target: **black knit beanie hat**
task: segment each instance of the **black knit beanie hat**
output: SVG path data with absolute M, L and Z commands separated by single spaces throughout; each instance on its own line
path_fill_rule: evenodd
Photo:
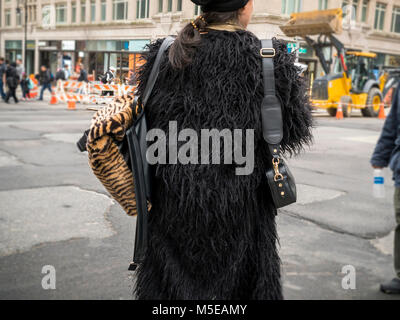
M 235 11 L 239 9 L 244 7 L 249 1 L 250 0 L 191 0 L 194 4 L 200 5 L 203 12 L 213 11 L 218 12 L 224 12 Z

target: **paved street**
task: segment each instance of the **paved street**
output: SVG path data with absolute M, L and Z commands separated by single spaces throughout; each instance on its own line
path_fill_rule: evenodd
M 132 254 L 135 220 L 125 215 L 120 207 L 110 199 L 87 165 L 87 155 L 78 152 L 75 143 L 88 126 L 93 113 L 80 104 L 75 111 L 67 110 L 65 105 L 50 106 L 46 103 L 28 102 L 7 105 L 0 102 L 0 299 L 132 299 L 133 277 L 127 269 Z M 378 291 L 379 282 L 394 277 L 392 258 L 394 217 L 392 206 L 393 189 L 390 172 L 386 170 L 386 199 L 377 200 L 372 197 L 372 170 L 369 164 L 369 158 L 383 124 L 383 120 L 362 118 L 356 111 L 354 117 L 340 121 L 327 117 L 322 113 L 316 117 L 315 144 L 302 155 L 290 161 L 299 186 L 299 203 L 280 211 L 278 220 L 283 268 L 284 293 L 287 299 L 399 299 L 400 296 L 385 296 Z M 42 268 L 47 264 L 56 268 L 56 290 L 42 290 Z M 342 266 L 353 265 L 356 271 L 356 290 L 342 289 Z

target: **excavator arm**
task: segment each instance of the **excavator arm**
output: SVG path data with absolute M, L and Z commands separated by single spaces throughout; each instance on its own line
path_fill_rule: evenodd
M 342 42 L 335 37 L 335 36 L 331 34 L 329 35 L 320 35 L 316 41 L 308 36 L 304 36 L 303 38 L 307 43 L 311 47 L 314 49 L 315 53 L 319 59 L 325 74 L 330 74 L 331 66 L 333 62 L 332 59 L 327 60 L 322 49 L 333 46 L 337 50 L 339 59 L 343 69 L 348 78 L 348 69 L 345 60 L 345 48 Z
M 348 77 L 348 69 L 345 62 L 345 49 L 343 43 L 334 36 L 335 33 L 338 34 L 342 32 L 342 17 L 343 13 L 341 8 L 328 10 L 294 13 L 293 12 L 288 23 L 280 27 L 284 34 L 290 37 L 301 37 L 314 49 L 316 54 L 320 61 L 324 71 L 328 75 L 330 72 L 332 63 L 332 59 L 327 60 L 324 54 L 323 49 L 327 47 L 333 47 L 337 50 L 339 59 L 345 73 Z M 314 35 L 318 35 L 317 40 L 310 38 Z

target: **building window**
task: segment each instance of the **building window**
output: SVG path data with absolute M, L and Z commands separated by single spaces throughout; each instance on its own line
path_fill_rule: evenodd
M 86 6 L 85 2 L 81 2 L 81 22 L 84 23 L 86 22 Z
M 177 0 L 177 10 L 178 12 L 182 11 L 182 0 Z
M 195 16 L 199 16 L 201 13 L 201 6 L 197 5 L 195 5 L 195 10 L 194 14 Z
M 128 1 L 126 0 L 113 0 L 113 20 L 127 20 L 128 8 Z
M 391 32 L 400 33 L 400 7 L 394 7 L 393 10 L 392 19 Z
M 348 0 L 344 0 L 342 3 L 343 16 L 344 18 L 350 14 L 351 20 L 355 21 L 356 19 L 358 7 L 358 0 L 352 0 L 354 1 Z
M 375 17 L 374 28 L 377 30 L 383 30 L 384 28 L 385 12 L 386 8 L 386 4 L 382 3 L 378 3 L 376 4 Z
M 95 22 L 96 20 L 96 0 L 91 0 L 90 6 L 91 6 L 90 12 L 90 16 L 91 22 Z
M 367 21 L 368 9 L 369 4 L 369 0 L 363 0 L 362 6 L 361 19 L 362 22 L 366 22 Z
M 319 10 L 327 10 L 328 8 L 328 0 L 319 0 L 319 7 L 318 5 Z
M 357 15 L 359 4 L 359 0 L 353 0 L 352 3 L 352 5 L 354 9 L 355 15 Z
M 161 13 L 163 12 L 163 0 L 159 0 L 158 5 L 158 12 Z
M 67 9 L 66 4 L 57 4 L 56 7 L 56 24 L 64 24 L 66 23 L 66 19 Z
M 137 0 L 137 19 L 141 19 L 148 18 L 149 16 L 149 0 Z
M 102 0 L 101 3 L 101 21 L 106 21 L 106 11 L 107 5 L 106 0 Z
M 71 7 L 71 21 L 72 23 L 76 23 L 76 13 L 77 11 L 76 2 L 72 2 Z
M 11 9 L 7 9 L 6 11 L 5 9 L 5 26 L 11 26 Z
M 17 26 L 21 26 L 22 24 L 22 16 L 21 11 L 18 7 L 17 9 L 16 16 L 16 22 Z
M 302 0 L 282 0 L 282 13 L 285 14 L 289 15 L 295 12 L 300 12 L 302 7 Z
M 168 10 L 167 8 L 168 12 L 172 12 L 172 0 L 168 0 Z

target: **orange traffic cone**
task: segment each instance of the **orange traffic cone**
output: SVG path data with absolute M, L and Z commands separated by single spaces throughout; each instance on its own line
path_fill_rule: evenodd
M 58 102 L 56 95 L 53 93 L 52 94 L 50 102 L 51 105 L 57 104 Z
M 339 102 L 336 115 L 336 119 L 339 120 L 344 119 L 343 111 L 342 106 L 341 102 L 340 104 Z
M 76 108 L 76 102 L 74 100 L 70 100 L 69 102 L 68 100 L 68 109 L 71 110 L 75 110 Z
M 380 106 L 378 118 L 381 119 L 386 119 L 386 117 L 384 107 L 384 103 L 381 103 Z

